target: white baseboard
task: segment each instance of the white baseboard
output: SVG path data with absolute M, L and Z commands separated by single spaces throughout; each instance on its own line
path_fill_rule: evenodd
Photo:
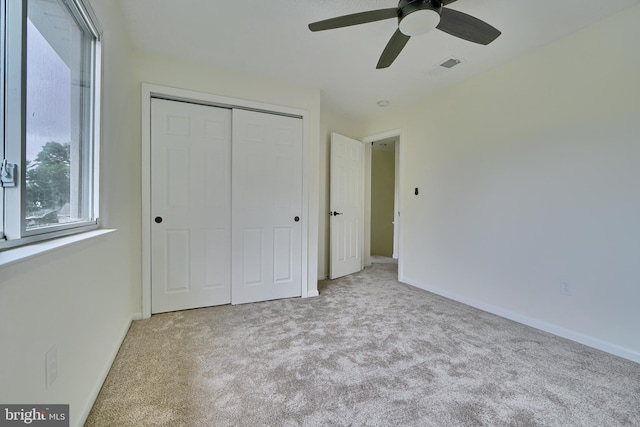
M 319 291 L 317 290 L 310 292 L 307 294 L 307 298 L 314 297 L 318 297 L 319 295 Z
M 85 405 L 80 415 L 78 427 L 82 427 L 85 423 L 88 416 L 103 385 L 120 348 L 128 332 L 133 320 L 139 320 L 143 317 L 141 313 L 134 313 L 130 321 L 127 322 L 120 335 L 118 343 L 110 353 L 106 363 L 97 379 L 93 388 L 89 394 Z
M 539 319 L 529 317 L 509 310 L 467 297 L 439 288 L 426 285 L 416 280 L 402 276 L 399 281 L 444 297 L 517 322 L 552 334 L 629 360 L 640 364 L 640 353 L 636 351 L 587 335 L 552 324 Z

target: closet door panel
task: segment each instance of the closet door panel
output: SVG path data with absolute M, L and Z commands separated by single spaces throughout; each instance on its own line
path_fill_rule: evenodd
M 242 110 L 233 110 L 232 175 L 232 300 L 234 304 L 300 296 L 302 287 L 301 267 L 302 241 L 302 138 L 302 119 Z
M 152 313 L 156 313 L 231 303 L 231 168 L 231 110 L 167 100 L 152 99 L 151 144 L 151 239 Z

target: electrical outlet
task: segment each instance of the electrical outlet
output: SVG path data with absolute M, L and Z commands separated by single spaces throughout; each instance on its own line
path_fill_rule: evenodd
M 571 287 L 569 283 L 565 281 L 566 282 L 562 282 L 561 285 L 560 293 L 564 295 L 570 296 L 572 294 L 571 291 Z
M 57 346 L 55 345 L 50 349 L 49 349 L 45 355 L 45 365 L 46 383 L 46 387 L 49 388 L 51 387 L 57 378 L 58 372 L 58 367 L 57 360 L 58 356 L 57 351 Z

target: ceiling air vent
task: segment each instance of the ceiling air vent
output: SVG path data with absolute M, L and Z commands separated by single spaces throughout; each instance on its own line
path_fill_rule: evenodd
M 427 75 L 434 78 L 438 77 L 442 77 L 447 75 L 451 72 L 453 68 L 463 63 L 464 61 L 457 57 L 451 56 L 435 63 L 427 72 Z
M 456 58 L 450 58 L 440 64 L 440 66 L 445 68 L 450 69 L 460 64 L 461 62 L 461 60 Z

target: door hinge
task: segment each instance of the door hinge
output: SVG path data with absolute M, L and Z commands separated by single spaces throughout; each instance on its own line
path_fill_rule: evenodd
M 3 188 L 15 187 L 17 184 L 17 164 L 8 163 L 6 159 L 4 159 L 0 167 L 0 182 Z

